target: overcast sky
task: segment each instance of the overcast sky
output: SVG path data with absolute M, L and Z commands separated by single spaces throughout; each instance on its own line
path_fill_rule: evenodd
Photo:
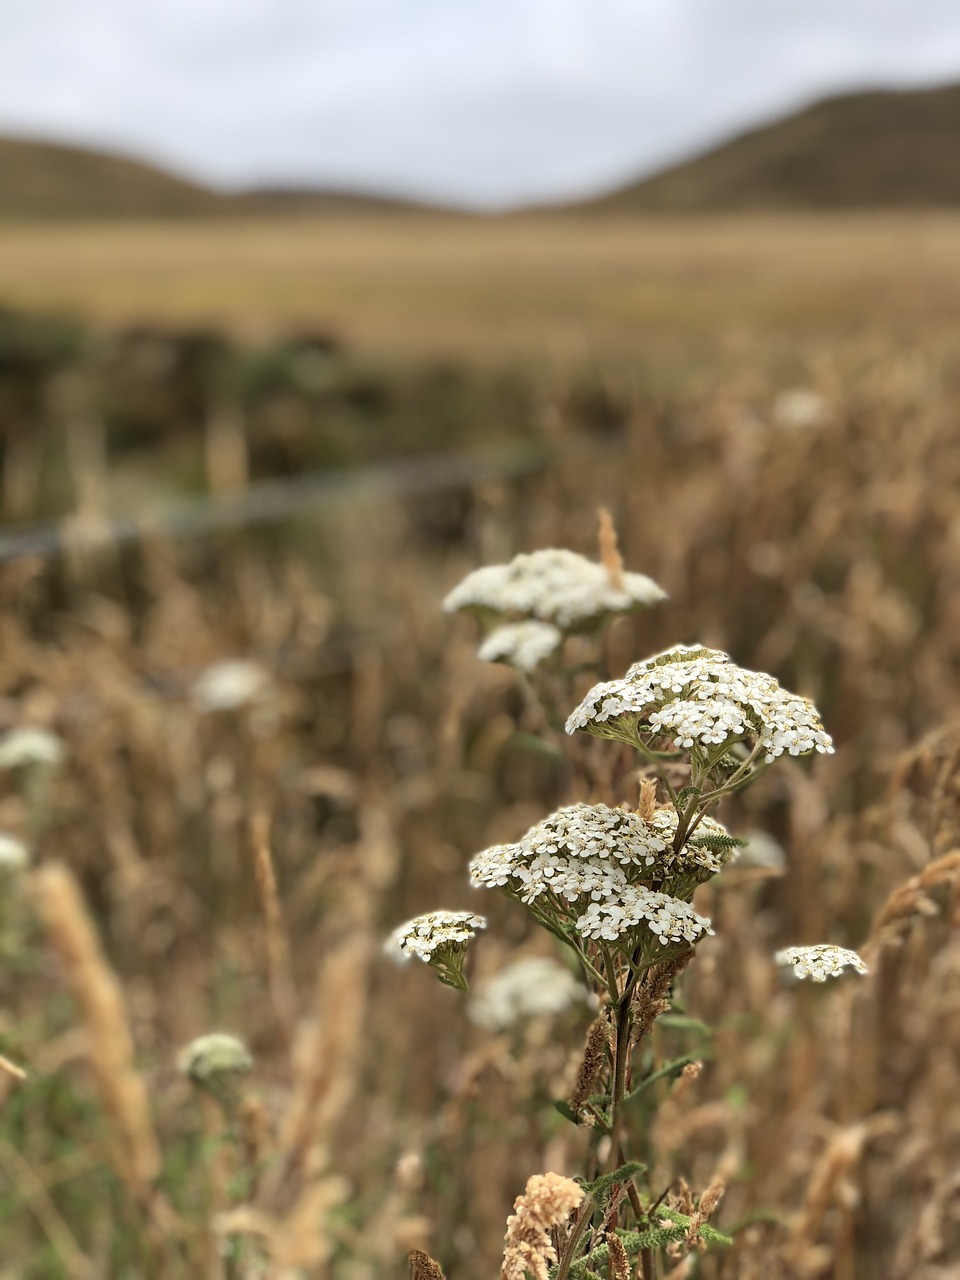
M 908 85 L 960 80 L 960 0 L 0 0 L 0 131 L 101 145 L 144 156 L 211 183 L 229 187 L 258 183 L 317 184 L 389 191 L 488 206 L 577 195 L 611 186 L 832 90 L 869 85 Z

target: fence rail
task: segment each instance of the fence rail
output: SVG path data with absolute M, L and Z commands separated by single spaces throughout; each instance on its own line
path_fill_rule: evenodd
M 256 482 L 234 495 L 206 496 L 177 502 L 142 517 L 101 517 L 72 515 L 57 520 L 0 527 L 0 563 L 30 557 L 54 558 L 79 544 L 124 545 L 156 532 L 181 539 L 284 521 L 361 503 L 420 496 L 533 473 L 549 465 L 551 454 L 541 446 L 524 443 L 489 452 L 403 459 L 363 468 L 313 472 L 295 476 Z

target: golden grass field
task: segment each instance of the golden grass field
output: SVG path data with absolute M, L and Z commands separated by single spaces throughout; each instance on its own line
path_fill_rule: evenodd
M 248 334 L 299 323 L 328 323 L 364 350 L 425 355 L 451 351 L 473 360 L 524 355 L 556 363 L 636 357 L 679 359 L 691 348 L 712 361 L 719 354 L 745 364 L 757 339 L 815 349 L 834 338 L 879 333 L 944 340 L 956 334 L 958 325 L 960 216 L 905 214 L 663 219 L 534 215 L 493 219 L 431 215 L 255 221 L 4 226 L 0 232 L 0 279 L 6 301 L 33 307 L 69 308 L 107 322 L 152 319 L 175 324 L 214 322 Z
M 677 222 L 415 219 L 236 225 L 5 228 L 0 238 L 0 302 L 70 308 L 96 321 L 219 322 L 254 337 L 295 324 L 327 325 L 371 360 L 419 362 L 440 355 L 531 370 L 531 429 L 549 454 L 541 470 L 409 500 L 381 494 L 272 532 L 243 531 L 175 541 L 154 525 L 122 550 L 66 531 L 66 555 L 0 564 L 0 731 L 41 726 L 63 740 L 65 759 L 54 771 L 0 770 L 0 828 L 30 844 L 33 870 L 4 873 L 0 903 L 0 1277 L 4 1280 L 176 1278 L 371 1280 L 406 1275 L 408 1249 L 427 1249 L 451 1280 L 485 1280 L 499 1273 L 505 1219 L 531 1173 L 579 1173 L 590 1136 L 561 1118 L 551 1103 L 569 1096 L 591 1014 L 584 1007 L 493 1034 L 469 1021 L 466 1001 L 417 962 L 397 969 L 379 951 L 395 924 L 436 907 L 485 911 L 491 923 L 471 962 L 475 987 L 515 957 L 552 951 L 519 907 L 469 888 L 464 868 L 474 851 L 518 836 L 553 807 L 580 799 L 635 800 L 631 757 L 602 742 L 570 772 L 530 743 L 543 726 L 513 672 L 475 659 L 476 626 L 440 612 L 442 596 L 470 569 L 546 545 L 596 554 L 596 508 L 611 509 L 627 566 L 657 578 L 670 600 L 611 629 L 601 659 L 609 674 L 675 642 L 712 644 L 814 699 L 838 747 L 835 756 L 785 762 L 718 814 L 734 833 L 763 828 L 787 851 L 782 873 L 732 868 L 696 899 L 715 926 L 675 993 L 678 1007 L 713 1030 L 658 1029 L 653 1061 L 692 1051 L 705 1063 L 691 1089 L 635 1116 L 629 1136 L 658 1190 L 682 1176 L 699 1192 L 720 1175 L 728 1188 L 714 1220 L 736 1243 L 657 1273 L 708 1280 L 953 1280 L 960 1256 L 960 687 L 960 217 Z M 225 1112 L 177 1073 L 179 1049 L 212 1029 L 241 1035 L 255 1060 Z M 864 950 L 872 972 L 819 988 L 784 985 L 770 960 L 778 946 L 827 940 Z M 266 683 L 252 704 L 209 712 L 190 693 L 204 669 L 229 657 L 255 661 Z M 614 390 L 614 419 L 590 431 L 570 407 L 583 371 Z M 92 467 L 94 499 L 110 492 L 101 456 L 74 441 L 73 467 Z M 803 423 L 776 405 L 794 387 L 814 394 L 819 411 Z M 7 493 L 24 465 L 8 438 L 2 462 Z M 63 452 L 53 428 L 37 448 Z

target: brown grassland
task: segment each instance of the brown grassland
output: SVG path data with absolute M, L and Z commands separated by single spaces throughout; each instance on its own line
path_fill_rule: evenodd
M 551 951 L 519 908 L 468 888 L 467 859 L 576 798 L 636 799 L 622 749 L 606 744 L 611 777 L 573 776 L 530 742 L 538 721 L 514 674 L 476 660 L 473 625 L 440 613 L 441 597 L 468 569 L 547 545 L 594 553 L 597 506 L 612 511 L 627 566 L 657 578 L 670 600 L 611 629 L 602 660 L 611 675 L 664 646 L 702 640 L 813 698 L 838 747 L 835 756 L 786 762 L 719 814 L 733 832 L 764 828 L 787 850 L 783 872 L 732 867 L 697 899 L 715 925 L 675 995 L 689 1022 L 656 1031 L 657 1059 L 692 1051 L 705 1065 L 690 1090 L 634 1117 L 632 1141 L 658 1189 L 681 1176 L 700 1191 L 720 1174 L 728 1187 L 714 1222 L 736 1241 L 674 1273 L 712 1280 L 950 1280 L 960 1251 L 960 217 L 898 217 L 638 222 L 575 218 L 421 219 L 170 226 L 5 227 L 0 237 L 3 302 L 72 309 L 106 329 L 120 322 L 219 323 L 244 336 L 323 324 L 385 366 L 446 357 L 530 378 L 528 429 L 547 457 L 539 470 L 409 499 L 383 493 L 276 528 L 173 540 L 155 523 L 121 549 L 67 524 L 64 556 L 11 558 L 0 565 L 0 728 L 49 727 L 66 745 L 57 770 L 0 772 L 0 828 L 31 843 L 33 869 L 0 885 L 0 1278 L 273 1277 L 373 1280 L 405 1274 L 408 1249 L 427 1249 L 453 1280 L 497 1275 L 506 1216 L 531 1173 L 578 1173 L 586 1139 L 551 1104 L 568 1096 L 590 1014 L 575 1011 L 494 1034 L 470 1023 L 466 1001 L 419 964 L 393 967 L 379 951 L 393 925 L 435 907 L 485 911 L 491 921 L 470 962 L 474 986 L 518 955 Z M 241 1035 L 255 1061 L 224 1109 L 177 1074 L 177 1051 L 211 1029 Z M 818 987 L 784 985 L 770 958 L 779 946 L 828 940 L 863 950 L 871 974 Z M 268 691 L 250 706 L 204 714 L 188 695 L 209 663 L 252 658 L 269 674 Z M 111 489 L 89 407 L 69 428 L 75 499 L 87 518 L 105 515 Z M 776 407 L 778 394 L 797 385 L 816 393 L 820 411 L 804 426 Z M 5 495 L 20 483 L 9 423 L 3 457 Z M 40 449 L 62 449 L 63 435 L 39 423 Z

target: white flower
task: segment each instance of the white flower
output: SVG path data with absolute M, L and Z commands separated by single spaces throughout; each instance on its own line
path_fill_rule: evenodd
M 715 873 L 735 854 L 735 847 L 721 824 L 706 816 L 679 855 L 672 848 L 678 822 L 675 809 L 657 810 L 648 822 L 636 812 L 582 803 L 562 808 L 531 828 L 517 843 L 494 846 L 476 855 L 469 864 L 471 883 L 477 887 L 500 887 L 516 893 L 528 905 L 547 892 L 569 903 L 586 896 L 596 900 L 616 898 L 633 882 L 649 880 L 659 883 L 677 881 L 670 886 L 685 891 Z
M 803 429 L 823 426 L 829 418 L 829 407 L 823 396 L 809 388 L 797 387 L 782 391 L 776 398 L 773 404 L 772 414 L 774 421 L 778 426 L 789 429 Z
M 203 672 L 193 685 L 190 696 L 198 711 L 207 712 L 237 709 L 253 701 L 265 691 L 268 682 L 266 674 L 262 668 L 253 662 L 245 660 L 227 660 L 212 665 Z
M 785 849 L 772 835 L 760 829 L 756 829 L 747 832 L 744 837 L 744 846 L 740 851 L 740 861 L 741 865 L 779 871 L 785 868 L 787 859 Z
M 600 940 L 615 941 L 645 922 L 662 945 L 684 941 L 694 943 L 703 935 L 713 933 L 709 919 L 700 916 L 689 903 L 639 885 L 630 885 L 613 901 L 592 902 L 576 923 L 577 930 L 585 937 Z
M 469 1015 L 474 1022 L 491 1030 L 502 1029 L 530 1017 L 559 1013 L 576 1002 L 586 1000 L 586 994 L 582 985 L 567 968 L 548 958 L 532 957 L 515 961 L 482 985 L 469 1005 Z
M 498 627 L 488 635 L 478 650 L 478 656 L 482 661 L 505 662 L 526 673 L 533 671 L 535 667 L 557 649 L 563 640 L 562 632 L 551 624 L 531 619 Z
M 691 748 L 696 744 L 710 748 L 751 738 L 764 748 L 766 764 L 786 752 L 795 756 L 815 751 L 832 754 L 833 745 L 811 701 L 782 689 L 774 676 L 737 667 L 724 652 L 698 647 L 680 647 L 631 666 L 625 678 L 596 684 L 567 719 L 567 733 L 582 729 L 631 742 L 639 732 L 672 737 L 677 747 Z
M 177 1059 L 178 1070 L 192 1079 L 203 1082 L 220 1075 L 250 1071 L 253 1064 L 253 1059 L 243 1042 L 235 1036 L 223 1033 L 210 1033 L 194 1040 L 183 1049 Z
M 478 930 L 486 927 L 486 918 L 470 912 L 455 912 L 440 910 L 417 917 L 394 930 L 385 944 L 385 951 L 395 959 L 404 960 L 415 954 L 435 970 L 440 982 L 464 991 L 468 989 L 463 971 L 468 944 Z
M 399 959 L 406 959 L 415 954 L 429 964 L 435 952 L 457 949 L 463 950 L 478 930 L 486 927 L 486 919 L 473 913 L 464 911 L 456 912 L 441 910 L 419 916 L 395 929 L 385 945 L 388 952 Z
M 29 864 L 30 858 L 29 850 L 25 844 L 14 837 L 4 833 L 0 833 L 0 872 L 21 870 Z
M 819 944 L 811 946 L 787 948 L 776 953 L 775 960 L 777 964 L 785 967 L 792 966 L 795 976 L 799 979 L 811 978 L 817 982 L 824 982 L 829 977 L 840 976 L 844 967 L 849 966 L 862 974 L 868 973 L 867 967 L 857 952 L 829 944 Z
M 544 549 L 528 554 L 519 554 L 508 564 L 483 567 L 472 572 L 448 594 L 442 605 L 447 612 L 468 608 L 476 608 L 510 616 L 533 618 L 552 623 L 565 630 L 587 623 L 607 613 L 626 612 L 662 601 L 667 595 L 652 579 L 640 574 L 623 572 L 614 580 L 606 567 L 565 549 Z
M 51 732 L 43 729 L 23 728 L 11 731 L 0 739 L 0 769 L 12 769 L 20 767 L 40 765 L 53 766 L 59 764 L 64 758 L 65 748 L 61 739 Z

